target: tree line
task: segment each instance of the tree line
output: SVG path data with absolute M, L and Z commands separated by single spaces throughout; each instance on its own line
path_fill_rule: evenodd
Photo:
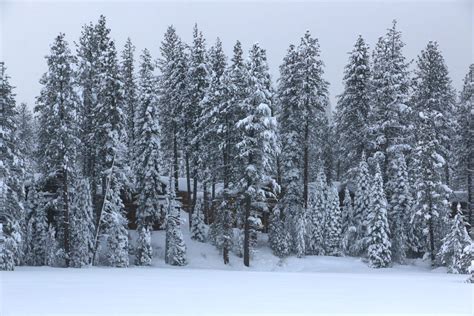
M 418 57 L 413 71 L 403 52 L 404 43 L 395 21 L 371 51 L 361 35 L 357 38 L 344 71 L 344 90 L 338 97 L 334 113 L 329 113 L 328 83 L 325 79 L 318 40 L 308 30 L 296 45 L 290 45 L 280 67 L 280 75 L 275 85 L 270 77 L 265 50 L 257 42 L 245 53 L 239 40 L 235 43 L 231 60 L 227 59 L 219 37 L 209 49 L 201 31 L 194 25 L 192 44 L 183 42 L 173 26 L 168 27 L 160 46 L 160 56 L 156 61 L 147 49 L 143 50 L 135 70 L 135 48 L 129 38 L 119 56 L 105 19 L 102 15 L 97 22 L 84 25 L 74 53 L 62 33 L 56 37 L 46 58 L 48 69 L 40 81 L 42 87 L 32 114 L 24 104 L 16 106 L 13 91 L 3 67 L 1 79 L 2 115 L 1 213 L 5 220 L 1 265 L 5 270 L 21 264 L 79 267 L 103 263 L 117 267 L 129 266 L 129 253 L 134 253 L 137 265 L 150 265 L 152 256 L 151 233 L 156 222 L 166 230 L 165 262 L 176 265 L 186 265 L 186 246 L 183 239 L 176 197 L 179 180 L 183 178 L 190 202 L 186 206 L 192 238 L 200 242 L 210 241 L 221 251 L 226 265 L 231 251 L 242 257 L 247 267 L 254 254 L 263 214 L 269 214 L 269 245 L 276 256 L 345 255 L 366 257 L 372 267 L 388 267 L 394 262 L 404 263 L 407 257 L 427 256 L 434 264 L 447 265 L 452 272 L 466 272 L 474 251 L 461 209 L 453 216 L 450 203 L 453 189 L 467 191 L 467 222 L 472 223 L 473 124 L 472 67 L 459 96 L 453 88 L 446 64 L 437 43 L 430 41 Z M 126 198 L 136 204 L 137 241 L 135 248 L 130 244 L 124 205 Z M 99 247 L 106 247 L 107 258 L 100 262 Z M 162 176 L 170 177 L 164 193 Z

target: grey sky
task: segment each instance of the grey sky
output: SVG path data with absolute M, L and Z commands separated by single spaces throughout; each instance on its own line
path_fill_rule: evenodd
M 18 102 L 27 102 L 31 107 L 40 90 L 39 79 L 46 68 L 44 57 L 48 53 L 50 44 L 59 32 L 64 32 L 73 49 L 73 41 L 77 41 L 83 24 L 97 20 L 100 14 L 105 14 L 120 51 L 128 35 L 139 50 L 149 48 L 155 58 L 159 56 L 159 44 L 168 25 L 173 24 L 183 39 L 190 42 L 193 25 L 196 21 L 211 45 L 219 35 L 229 56 L 236 39 L 240 39 L 246 50 L 255 42 L 260 42 L 267 52 L 273 80 L 277 79 L 279 66 L 289 44 L 297 42 L 308 28 L 319 39 L 326 73 L 325 77 L 330 83 L 331 101 L 334 105 L 336 95 L 341 92 L 343 69 L 347 61 L 347 56 L 358 34 L 362 34 L 372 48 L 378 37 L 384 34 L 394 18 L 398 20 L 406 46 L 404 51 L 407 58 L 414 59 L 430 39 L 438 41 L 446 59 L 455 88 L 459 88 L 473 58 L 474 45 L 473 40 L 473 5 L 471 0 L 365 1 L 227 1 L 176 1 L 172 2 L 156 1 L 27 1 L 17 2 L 0 0 L 0 60 L 4 60 L 16 89 Z

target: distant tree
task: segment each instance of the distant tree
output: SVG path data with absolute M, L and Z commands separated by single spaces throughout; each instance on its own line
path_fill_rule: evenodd
M 77 183 L 75 187 L 71 205 L 71 252 L 70 256 L 71 260 L 71 266 L 80 268 L 89 265 L 91 262 L 94 246 L 94 242 L 95 222 L 93 216 L 93 209 L 89 183 L 87 179 L 81 179 L 76 181 Z
M 153 250 L 151 244 L 151 236 L 150 227 L 147 225 L 140 225 L 137 230 L 138 230 L 138 235 L 136 251 L 136 257 L 135 264 L 141 266 L 151 265 L 153 254 Z
M 193 215 L 193 220 L 191 228 L 191 239 L 201 242 L 204 242 L 205 240 L 206 235 L 203 210 L 201 200 L 198 200 L 196 204 L 195 209 Z
M 326 225 L 326 254 L 334 256 L 340 256 L 342 253 L 342 215 L 340 207 L 339 197 L 337 188 L 334 186 L 331 188 L 329 188 L 328 193 L 327 216 Z
M 285 221 L 282 219 L 280 210 L 277 208 L 275 208 L 272 213 L 270 220 L 269 235 L 269 243 L 272 250 L 275 255 L 281 258 L 287 257 L 291 252 L 291 239 L 289 231 L 285 225 Z
M 329 241 L 325 239 L 326 235 L 326 223 L 330 205 L 329 196 L 329 189 L 327 185 L 324 170 L 321 169 L 318 175 L 314 192 L 310 192 L 310 195 L 306 214 L 307 218 L 306 239 L 306 250 L 307 254 L 316 255 L 324 255 L 327 241 Z
M 170 265 L 183 266 L 187 264 L 186 253 L 186 247 L 181 229 L 180 213 L 175 201 L 176 197 L 174 189 L 174 181 L 173 172 L 170 172 L 170 179 L 168 187 L 167 205 L 166 226 L 166 237 L 165 258 L 165 262 Z
M 382 268 L 387 267 L 392 263 L 391 252 L 391 243 L 389 238 L 390 232 L 387 217 L 387 203 L 384 192 L 382 176 L 380 168 L 377 163 L 372 188 L 370 209 L 370 213 L 367 230 L 368 256 L 370 266 L 374 268 Z
M 453 273 L 467 273 L 470 264 L 469 260 L 462 260 L 465 252 L 469 250 L 468 246 L 471 246 L 473 242 L 467 232 L 460 206 L 458 205 L 457 212 L 453 220 L 452 220 L 450 232 L 443 238 L 441 247 L 437 255 L 437 258 L 441 264 L 448 266 L 448 272 Z
M 355 194 L 352 220 L 355 228 L 354 240 L 349 249 L 350 254 L 354 256 L 359 256 L 364 254 L 367 248 L 366 242 L 367 230 L 367 221 L 371 204 L 371 191 L 370 176 L 367 163 L 365 159 L 365 153 L 363 153 L 359 166 L 356 181 L 356 189 Z

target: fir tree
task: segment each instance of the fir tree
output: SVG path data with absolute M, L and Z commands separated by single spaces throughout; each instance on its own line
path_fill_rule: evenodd
M 162 161 L 161 157 L 160 136 L 160 129 L 158 125 L 158 104 L 156 99 L 155 80 L 153 73 L 154 67 L 149 50 L 144 50 L 141 57 L 142 61 L 139 73 L 139 85 L 138 100 L 137 119 L 135 123 L 136 129 L 136 143 L 137 153 L 135 170 L 136 170 L 137 183 L 136 187 L 139 194 L 138 200 L 137 217 L 137 224 L 142 225 L 149 226 L 159 217 L 160 211 L 160 204 L 159 200 L 161 184 L 160 177 L 161 167 Z
M 368 123 L 367 118 L 369 111 L 370 104 L 371 72 L 369 62 L 369 48 L 360 34 L 353 49 L 349 54 L 349 61 L 345 68 L 343 82 L 344 80 L 344 91 L 338 98 L 335 117 L 338 140 L 338 148 L 339 154 L 338 158 L 339 168 L 339 173 L 343 176 L 346 172 L 355 173 L 358 159 L 364 151 L 368 150 Z
M 365 239 L 367 232 L 367 221 L 371 203 L 370 198 L 371 191 L 370 178 L 367 162 L 365 160 L 365 155 L 363 152 L 362 158 L 359 164 L 358 172 L 356 180 L 356 190 L 354 200 L 353 214 L 352 219 L 355 230 L 353 243 L 351 243 L 349 250 L 350 254 L 354 256 L 362 255 L 366 249 Z
M 129 244 L 127 228 L 127 220 L 124 215 L 123 204 L 120 195 L 121 186 L 119 181 L 117 179 L 117 175 L 113 168 L 112 173 L 108 180 L 108 190 L 106 190 L 106 194 L 104 204 L 103 224 L 106 230 L 107 238 L 107 257 L 109 265 L 115 267 L 128 267 L 129 263 L 129 259 L 128 252 Z
M 233 223 L 234 221 L 232 211 L 235 205 L 231 203 L 229 193 L 226 189 L 223 194 L 223 199 L 217 210 L 217 215 L 214 222 L 216 231 L 216 246 L 222 250 L 224 264 L 229 264 L 229 253 L 233 246 L 233 241 L 234 237 L 233 230 Z
M 295 220 L 295 224 L 294 225 L 296 229 L 296 238 L 294 242 L 296 255 L 299 259 L 305 256 L 306 250 L 306 246 L 305 241 L 307 222 L 306 224 L 306 219 L 304 211 L 305 210 L 304 208 L 300 208 L 294 219 Z
M 142 225 L 138 227 L 138 236 L 136 250 L 136 257 L 135 264 L 141 266 L 151 265 L 153 255 L 153 251 L 151 243 L 151 233 L 149 225 Z
M 36 185 L 32 185 L 28 194 L 28 199 L 27 203 L 28 207 L 28 215 L 30 219 L 29 224 L 30 242 L 28 256 L 30 265 L 41 266 L 46 264 L 47 260 L 47 254 L 49 250 L 47 247 L 48 231 L 48 223 L 45 205 L 45 201 L 43 198 L 43 193 L 37 191 Z
M 356 224 L 354 220 L 353 213 L 354 207 L 353 209 L 353 204 L 351 196 L 347 186 L 346 187 L 344 193 L 344 197 L 342 209 L 342 234 L 343 238 L 342 243 L 342 247 L 345 254 L 349 254 L 351 248 L 354 244 L 355 238 L 355 234 L 357 231 Z
M 182 92 L 187 90 L 187 80 L 188 62 L 184 44 L 178 36 L 174 27 L 169 26 L 160 47 L 161 57 L 158 62 L 158 66 L 161 72 L 158 78 L 159 104 L 159 121 L 161 128 L 161 138 L 164 158 L 173 161 L 173 166 L 175 181 L 175 190 L 177 190 L 178 180 L 180 152 L 184 149 L 184 144 L 187 139 L 184 120 L 185 118 L 184 113 L 187 103 L 187 95 Z M 187 173 L 187 186 L 189 197 L 191 193 L 189 176 Z
M 447 144 L 450 132 L 450 114 L 453 101 L 452 96 L 452 89 L 445 64 L 436 44 L 431 42 L 418 58 L 414 91 L 412 102 L 416 113 L 416 143 L 413 152 L 413 158 L 416 162 L 416 168 L 415 189 L 417 193 L 416 199 L 414 225 L 420 229 L 426 238 L 425 249 L 430 255 L 433 263 L 447 229 L 448 204 L 447 199 L 450 190 L 446 185 Z
M 437 255 L 437 258 L 440 263 L 447 266 L 449 273 L 467 273 L 470 262 L 467 260 L 462 260 L 465 251 L 468 251 L 468 246 L 471 246 L 473 242 L 467 232 L 460 206 L 458 203 L 457 212 L 452 222 L 450 232 L 443 238 L 441 246 Z
M 261 209 L 261 203 L 265 197 L 265 193 L 263 189 L 263 183 L 270 183 L 269 172 L 272 168 L 271 159 L 275 150 L 276 140 L 276 122 L 271 110 L 272 91 L 271 90 L 265 51 L 258 44 L 254 44 L 250 50 L 248 66 L 249 78 L 249 96 L 240 106 L 240 112 L 246 114 L 237 122 L 237 127 L 241 132 L 241 137 L 238 145 L 238 158 L 245 162 L 239 182 L 239 188 L 243 198 L 245 207 L 244 238 L 244 265 L 249 266 L 251 249 L 251 231 L 257 223 L 257 207 Z
M 199 199 L 196 204 L 195 209 L 193 215 L 193 220 L 191 228 L 191 239 L 201 242 L 204 242 L 206 234 L 205 229 L 204 217 L 202 205 L 201 200 Z
M 189 144 L 185 144 L 187 165 L 192 162 L 193 194 L 192 209 L 194 209 L 197 197 L 198 180 L 201 176 L 199 169 L 199 156 L 202 151 L 200 148 L 201 143 L 199 136 L 201 131 L 200 120 L 203 114 L 203 104 L 209 84 L 210 76 L 205 44 L 205 40 L 201 31 L 199 31 L 196 23 L 193 30 L 193 41 L 189 58 L 189 66 L 187 76 L 187 92 L 188 102 L 184 112 L 184 121 L 185 135 L 184 137 Z M 191 216 L 192 211 L 189 214 L 189 223 L 191 226 L 192 220 Z
M 374 268 L 381 268 L 388 267 L 391 263 L 391 245 L 389 237 L 390 233 L 387 217 L 387 204 L 383 187 L 383 182 L 380 168 L 378 164 L 376 166 L 375 175 L 372 187 L 372 193 L 370 198 L 371 202 L 370 207 L 370 213 L 367 230 L 368 256 L 370 266 Z
M 12 222 L 10 221 L 0 227 L 2 230 L 0 235 L 3 239 L 1 244 L 0 242 L 0 271 L 13 271 L 15 267 L 16 263 L 16 256 L 18 244 L 16 239 L 14 235 L 15 233 L 12 226 Z
M 122 57 L 120 71 L 120 76 L 122 83 L 122 91 L 124 106 L 123 106 L 126 117 L 126 122 L 127 130 L 129 156 L 132 160 L 134 156 L 133 151 L 136 137 L 135 132 L 135 117 L 137 109 L 137 88 L 136 77 L 134 71 L 134 57 L 135 47 L 132 43 L 130 38 L 127 38 L 121 57 Z
M 330 201 L 329 200 L 329 188 L 327 187 L 326 178 L 323 170 L 321 169 L 318 175 L 314 192 L 311 192 L 307 211 L 306 213 L 307 217 L 307 225 L 306 232 L 307 236 L 306 249 L 306 253 L 313 255 L 325 255 L 325 248 L 327 240 L 325 239 L 326 227 L 326 221 L 329 210 Z
M 55 191 L 56 207 L 59 215 L 57 219 L 58 225 L 56 231 L 61 239 L 61 246 L 66 254 L 66 265 L 69 266 L 69 258 L 71 249 L 70 240 L 70 195 L 72 188 L 72 178 L 74 171 L 77 151 L 79 143 L 78 136 L 77 115 L 78 97 L 75 91 L 73 66 L 75 59 L 70 50 L 63 34 L 59 34 L 51 47 L 51 54 L 47 56 L 48 70 L 43 76 L 40 82 L 43 86 L 35 108 L 39 118 L 39 140 L 38 151 L 39 165 L 42 171 L 45 181 L 52 181 Z
M 370 96 L 372 100 L 371 109 L 369 116 L 370 150 L 375 160 L 381 164 L 384 180 L 387 176 L 386 171 L 390 153 L 399 152 L 404 152 L 410 149 L 410 145 L 412 141 L 410 132 L 413 127 L 409 118 L 410 108 L 408 105 L 408 96 L 410 84 L 409 72 L 408 68 L 409 64 L 403 55 L 402 51 L 404 44 L 401 38 L 401 33 L 397 28 L 396 21 L 393 21 L 392 27 L 388 30 L 386 35 L 378 39 L 373 55 L 372 78 L 371 86 L 372 88 Z
M 80 179 L 77 182 L 74 192 L 71 208 L 71 253 L 70 257 L 72 266 L 80 268 L 90 264 L 94 247 L 94 236 L 95 228 L 93 216 L 93 209 L 89 183 L 87 179 Z
M 329 189 L 328 194 L 327 214 L 326 225 L 326 252 L 329 255 L 336 256 L 340 256 L 342 253 L 342 215 L 340 207 L 339 196 L 337 189 L 334 185 L 333 187 Z
M 180 213 L 175 201 L 176 197 L 174 189 L 174 180 L 172 170 L 170 173 L 170 179 L 168 187 L 166 224 L 166 237 L 165 258 L 165 262 L 170 265 L 183 266 L 187 264 L 186 253 L 186 247 L 181 229 Z
M 275 208 L 272 213 L 270 220 L 269 235 L 269 243 L 274 255 L 275 255 L 281 258 L 287 257 L 291 251 L 291 240 L 290 236 L 289 231 L 285 225 L 285 221 L 281 218 L 281 211 L 277 208 Z
M 26 226 L 24 207 L 22 202 L 24 195 L 23 183 L 24 179 L 24 171 L 23 158 L 21 155 L 17 130 L 18 129 L 17 118 L 18 114 L 16 110 L 13 89 L 9 82 L 4 63 L 0 61 L 0 166 L 0 216 L 6 219 L 6 226 L 4 227 L 8 245 L 3 250 L 7 252 L 3 265 L 8 268 L 12 259 L 15 266 L 23 262 L 23 249 L 22 240 Z
M 391 235 L 392 251 L 392 257 L 394 261 L 401 263 L 405 261 L 407 249 L 407 238 L 409 221 L 413 205 L 408 177 L 407 168 L 404 155 L 402 153 L 398 153 L 395 158 L 390 160 L 388 171 L 390 175 L 388 183 L 386 185 L 386 190 L 390 192 L 390 199 L 388 203 L 388 217 Z

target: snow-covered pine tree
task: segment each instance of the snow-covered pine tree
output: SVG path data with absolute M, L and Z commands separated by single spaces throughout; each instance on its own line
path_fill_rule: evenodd
M 364 151 L 358 168 L 356 182 L 356 187 L 353 210 L 352 221 L 355 229 L 353 242 L 349 246 L 349 253 L 353 256 L 363 256 L 367 248 L 366 242 L 367 228 L 367 221 L 371 204 L 370 199 L 371 191 L 370 176 L 365 156 L 365 152 Z
M 221 127 L 221 120 L 227 118 L 220 113 L 226 99 L 225 88 L 223 78 L 227 62 L 220 39 L 217 38 L 216 43 L 209 49 L 208 54 L 209 84 L 206 90 L 205 96 L 201 103 L 201 115 L 197 123 L 199 132 L 196 136 L 201 146 L 201 152 L 198 158 L 199 167 L 203 183 L 204 207 L 207 210 L 209 206 L 209 188 L 211 188 L 211 198 L 215 197 L 215 186 L 217 178 L 221 176 L 220 172 L 223 165 L 222 158 L 222 145 L 225 141 L 221 137 L 226 135 L 222 135 L 219 130 Z
M 174 181 L 173 172 L 171 166 L 170 179 L 168 189 L 167 204 L 166 227 L 165 262 L 170 265 L 183 266 L 187 264 L 186 253 L 186 247 L 181 229 L 180 211 L 176 204 L 176 195 L 174 189 Z
M 258 44 L 254 44 L 250 50 L 248 63 L 249 83 L 249 96 L 240 106 L 239 112 L 245 115 L 237 122 L 237 127 L 241 132 L 241 137 L 237 146 L 238 150 L 238 158 L 245 162 L 239 181 L 239 191 L 243 198 L 245 212 L 244 221 L 244 265 L 249 267 L 251 248 L 251 231 L 257 222 L 258 217 L 257 210 L 265 209 L 266 197 L 262 186 L 271 181 L 268 171 L 272 169 L 271 165 L 276 143 L 276 121 L 272 114 L 271 106 L 272 96 L 265 50 L 261 48 Z
M 137 155 L 135 158 L 135 167 L 137 182 L 136 188 L 139 193 L 137 216 L 137 224 L 147 226 L 152 225 L 155 220 L 159 218 L 160 206 L 159 199 L 161 183 L 160 180 L 161 167 L 162 163 L 160 141 L 160 129 L 158 123 L 159 110 L 156 95 L 156 81 L 153 73 L 154 69 L 152 58 L 148 50 L 145 49 L 141 57 L 141 63 L 139 73 L 139 83 L 137 109 L 137 118 L 135 122 L 136 140 Z
M 8 242 L 8 246 L 3 250 L 13 251 L 12 256 L 6 254 L 4 265 L 6 267 L 10 265 L 9 260 L 14 260 L 13 265 L 18 265 L 23 259 L 23 247 L 21 239 L 26 227 L 24 207 L 22 202 L 24 194 L 23 186 L 24 176 L 23 160 L 19 147 L 17 131 L 17 116 L 18 114 L 16 110 L 13 89 L 9 82 L 4 63 L 0 61 L 0 138 L 2 141 L 0 143 L 0 217 L 6 218 L 5 233 Z
M 416 162 L 417 167 L 415 181 L 415 188 L 417 193 L 414 225 L 423 231 L 427 239 L 425 250 L 430 254 L 433 263 L 447 229 L 447 220 L 449 209 L 447 198 L 451 190 L 446 185 L 446 167 L 448 152 L 447 144 L 452 126 L 451 118 L 445 117 L 450 115 L 453 104 L 453 92 L 445 63 L 436 43 L 430 42 L 422 52 L 417 61 L 416 76 L 412 101 L 416 116 L 416 137 L 417 141 L 413 153 L 413 158 Z
M 29 240 L 30 242 L 28 256 L 28 263 L 35 266 L 41 266 L 46 264 L 48 251 L 47 247 L 48 233 L 48 224 L 44 198 L 43 197 L 43 193 L 38 192 L 36 184 L 31 184 L 28 194 L 27 206 L 29 219 L 29 233 L 30 235 Z
M 467 192 L 468 199 L 467 208 L 467 221 L 471 226 L 471 231 L 474 224 L 473 218 L 474 206 L 474 120 L 474 64 L 471 64 L 470 70 L 465 79 L 464 86 L 461 95 L 460 102 L 457 108 L 456 119 L 459 125 L 454 147 L 456 176 L 455 187 Z
M 204 216 L 202 203 L 200 199 L 198 199 L 196 203 L 194 211 L 192 216 L 193 218 L 191 229 L 191 239 L 201 242 L 204 242 L 206 238 L 206 229 L 204 221 Z
M 238 174 L 237 170 L 241 170 L 241 161 L 235 158 L 237 155 L 237 145 L 240 135 L 239 130 L 235 128 L 238 120 L 242 115 L 240 112 L 240 105 L 247 98 L 248 88 L 248 77 L 247 66 L 244 61 L 241 43 L 237 41 L 233 49 L 233 55 L 231 63 L 224 73 L 222 78 L 224 90 L 223 100 L 216 111 L 220 114 L 216 116 L 217 122 L 215 131 L 220 141 L 219 147 L 222 147 L 222 179 L 224 188 L 229 188 L 236 184 Z
M 406 162 L 403 153 L 398 153 L 389 161 L 388 172 L 389 176 L 386 186 L 386 190 L 390 192 L 390 199 L 388 202 L 388 219 L 390 228 L 392 249 L 391 247 L 393 261 L 400 263 L 404 262 L 406 258 L 407 246 L 407 241 L 408 227 L 413 206 L 413 201 L 410 189 Z
M 17 108 L 17 131 L 18 149 L 19 153 L 22 158 L 24 165 L 24 174 L 26 182 L 33 182 L 33 177 L 35 165 L 34 152 L 36 144 L 36 122 L 31 111 L 26 103 L 21 103 Z
M 463 256 L 465 249 L 468 251 L 467 247 L 472 245 L 473 242 L 467 231 L 460 206 L 458 203 L 457 209 L 457 213 L 451 221 L 451 228 L 448 234 L 442 239 L 442 244 L 437 255 L 439 263 L 448 267 L 448 273 L 467 273 L 468 271 L 470 260 L 463 260 Z
M 16 263 L 16 256 L 18 245 L 15 234 L 17 234 L 14 230 L 12 225 L 12 221 L 7 221 L 4 225 L 0 226 L 2 230 L 1 234 L 3 239 L 0 245 L 0 271 L 13 271 L 15 267 Z
M 353 220 L 353 204 L 351 196 L 347 185 L 344 191 L 344 196 L 341 215 L 342 219 L 342 248 L 344 254 L 348 254 L 350 248 L 352 244 L 353 246 L 355 236 L 356 228 L 355 222 Z
M 324 255 L 327 241 L 326 237 L 326 221 L 329 209 L 329 189 L 327 185 L 325 174 L 322 167 L 316 180 L 316 184 L 314 191 L 310 192 L 307 211 L 306 212 L 307 219 L 306 238 L 306 253 L 312 255 Z
M 297 245 L 300 232 L 297 227 L 298 223 L 297 216 L 305 205 L 302 188 L 306 185 L 303 180 L 305 171 L 303 163 L 304 151 L 301 145 L 301 139 L 304 139 L 304 130 L 301 121 L 304 116 L 303 110 L 300 106 L 298 99 L 300 90 L 299 61 L 298 53 L 293 45 L 290 46 L 280 68 L 280 77 L 278 83 L 277 97 L 278 105 L 279 141 L 281 144 L 281 183 L 283 195 L 279 202 L 280 216 L 285 224 L 284 229 L 290 233 L 291 240 L 291 244 Z M 304 245 L 295 248 L 298 249 L 304 248 Z
M 214 223 L 216 231 L 216 244 L 217 248 L 222 250 L 224 264 L 229 264 L 229 253 L 232 248 L 234 244 L 234 240 L 233 225 L 234 222 L 233 209 L 235 209 L 235 204 L 231 202 L 229 191 L 225 190 L 222 196 L 222 201 L 217 210 L 217 214 Z
M 113 267 L 129 267 L 129 257 L 128 253 L 129 243 L 127 228 L 127 220 L 124 214 L 124 206 L 120 196 L 121 185 L 117 178 L 117 173 L 112 165 L 111 175 L 108 179 L 108 187 L 106 191 L 105 199 L 103 209 L 103 220 L 101 224 L 104 226 L 107 237 L 107 257 L 109 265 Z
M 185 118 L 184 113 L 187 97 L 183 91 L 187 91 L 187 55 L 185 51 L 185 45 L 178 36 L 174 27 L 170 25 L 165 34 L 160 49 L 161 53 L 161 57 L 158 61 L 158 66 L 160 70 L 160 74 L 158 78 L 159 104 L 159 121 L 161 128 L 161 137 L 164 159 L 173 161 L 173 166 L 175 181 L 175 190 L 178 189 L 179 162 L 184 145 L 187 140 L 184 120 Z M 191 196 L 191 187 L 189 173 L 187 173 L 187 184 L 188 196 Z M 187 164 L 186 169 L 189 169 Z
M 145 225 L 141 225 L 137 227 L 138 236 L 136 248 L 136 255 L 135 264 L 141 266 L 151 265 L 153 254 L 153 249 L 151 243 L 151 237 L 150 226 Z
M 329 255 L 334 256 L 338 256 L 342 255 L 342 215 L 341 211 L 338 191 L 336 186 L 332 186 L 328 191 L 327 215 L 325 228 L 326 232 L 326 236 L 325 245 L 326 243 L 325 252 Z
M 367 235 L 368 253 L 369 265 L 374 268 L 384 268 L 389 266 L 392 262 L 391 255 L 391 244 L 389 236 L 390 232 L 387 216 L 387 202 L 385 196 L 383 181 L 381 171 L 379 165 L 377 164 L 375 169 L 375 173 L 371 193 L 371 197 L 370 212 L 367 229 Z
M 45 259 L 45 265 L 53 267 L 60 267 L 64 266 L 64 257 L 65 255 L 63 250 L 60 246 L 56 236 L 56 232 L 53 226 L 49 225 L 47 232 L 45 243 L 46 254 Z
M 380 164 L 384 180 L 388 179 L 386 173 L 390 153 L 399 152 L 404 152 L 410 149 L 412 141 L 412 135 L 410 132 L 413 127 L 409 116 L 410 110 L 408 96 L 410 84 L 409 71 L 409 64 L 403 55 L 402 51 L 404 44 L 401 38 L 401 33 L 397 28 L 397 24 L 394 19 L 392 26 L 387 32 L 385 36 L 379 38 L 373 53 L 372 79 L 371 86 L 372 87 L 370 97 L 372 101 L 370 108 L 369 118 L 370 150 L 371 156 Z
M 343 81 L 344 83 L 344 91 L 338 98 L 336 109 L 335 120 L 338 142 L 338 153 L 339 173 L 342 176 L 349 172 L 349 178 L 354 177 L 357 170 L 357 163 L 363 152 L 368 150 L 368 124 L 367 117 L 369 112 L 370 102 L 370 94 L 371 72 L 369 62 L 369 48 L 360 34 L 353 49 L 349 54 L 349 61 L 345 68 Z
M 120 76 L 122 83 L 122 92 L 124 105 L 123 106 L 126 117 L 127 135 L 128 139 L 127 148 L 129 159 L 134 159 L 134 148 L 136 135 L 135 134 L 135 117 L 137 109 L 137 89 L 136 76 L 134 70 L 134 57 L 135 47 L 132 43 L 130 38 L 128 37 L 121 55 Z
M 93 216 L 93 212 L 92 199 L 90 191 L 90 185 L 87 179 L 79 179 L 74 189 L 71 206 L 71 251 L 70 256 L 71 262 L 71 266 L 80 268 L 89 265 L 91 262 L 94 246 L 94 242 L 95 222 Z
M 71 245 L 70 244 L 70 194 L 73 190 L 72 183 L 72 177 L 74 172 L 77 150 L 79 144 L 77 118 L 77 109 L 79 100 L 74 87 L 74 73 L 73 66 L 75 59 L 70 50 L 64 34 L 60 33 L 56 38 L 51 48 L 50 55 L 46 57 L 48 65 L 48 70 L 43 76 L 40 82 L 43 87 L 37 100 L 35 111 L 38 115 L 39 126 L 38 145 L 38 159 L 44 181 L 50 184 L 55 193 L 52 197 L 58 214 L 56 220 L 57 225 L 56 230 L 60 239 L 60 247 L 64 249 L 66 256 L 66 266 L 69 266 Z
M 193 195 L 192 208 L 193 210 L 197 197 L 198 181 L 201 175 L 200 170 L 199 158 L 202 150 L 200 148 L 200 139 L 201 127 L 199 123 L 203 113 L 203 104 L 209 84 L 210 77 L 210 73 L 206 51 L 205 40 L 201 31 L 198 30 L 196 23 L 193 30 L 193 42 L 191 49 L 188 66 L 189 66 L 186 80 L 187 84 L 187 92 L 188 101 L 184 110 L 185 146 L 187 165 L 192 162 L 191 170 L 192 169 L 191 175 L 193 179 Z M 189 213 L 189 225 L 192 225 L 192 209 Z
M 290 254 L 291 250 L 291 237 L 289 232 L 281 215 L 282 215 L 278 207 L 275 207 L 272 212 L 270 219 L 269 233 L 268 235 L 269 243 L 274 255 L 275 255 L 281 258 L 286 257 Z
M 307 233 L 306 231 L 307 223 L 305 211 L 305 208 L 300 207 L 298 212 L 294 218 L 295 223 L 294 226 L 296 230 L 296 234 L 294 242 L 295 252 L 297 257 L 300 258 L 304 257 L 307 251 L 306 248 L 306 244 L 305 240 Z

